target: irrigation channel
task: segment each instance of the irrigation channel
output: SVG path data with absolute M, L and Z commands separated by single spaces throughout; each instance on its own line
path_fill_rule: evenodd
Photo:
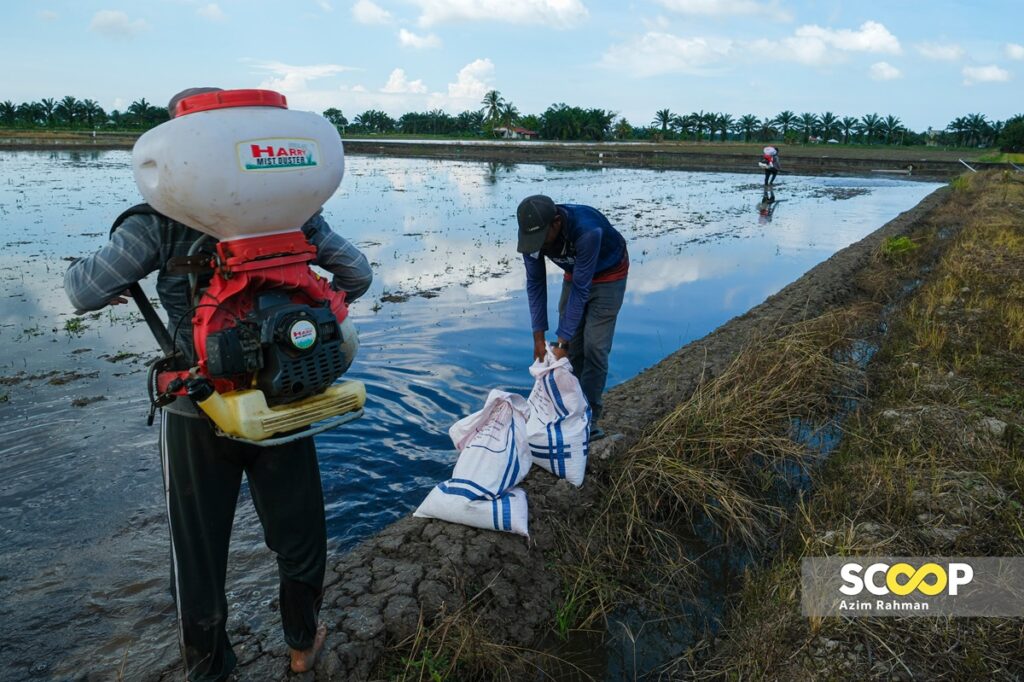
M 325 215 L 336 231 L 358 244 L 374 265 L 375 285 L 352 309 L 363 347 L 350 375 L 368 384 L 367 415 L 353 426 L 318 436 L 332 555 L 339 555 L 412 510 L 435 483 L 447 477 L 456 456 L 446 432 L 452 422 L 478 408 L 491 388 L 528 392 L 531 343 L 523 270 L 514 245 L 516 204 L 526 195 L 545 192 L 559 201 L 591 204 L 603 210 L 628 239 L 632 266 L 613 351 L 610 385 L 620 384 L 672 352 L 760 302 L 838 250 L 865 236 L 936 189 L 936 184 L 888 178 L 832 178 L 783 175 L 775 191 L 778 201 L 768 215 L 758 208 L 762 194 L 758 175 L 617 169 L 576 170 L 547 166 L 350 156 L 341 190 L 325 205 Z M 0 153 L 0 521 L 4 549 L 0 553 L 0 667 L 16 678 L 63 679 L 123 670 L 127 680 L 165 666 L 177 657 L 173 606 L 168 591 L 168 548 L 155 429 L 145 426 L 144 364 L 157 348 L 131 305 L 75 318 L 60 286 L 68 261 L 96 249 L 105 239 L 112 217 L 138 200 L 126 151 Z M 227 580 L 233 623 L 262 628 L 277 588 L 274 566 L 243 488 Z

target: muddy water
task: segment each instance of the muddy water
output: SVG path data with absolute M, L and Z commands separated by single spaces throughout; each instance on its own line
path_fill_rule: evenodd
M 523 195 L 541 193 L 602 208 L 629 240 L 632 264 L 626 301 L 619 322 L 609 382 L 620 383 L 676 348 L 759 302 L 838 249 L 864 236 L 929 193 L 935 185 L 884 179 L 783 177 L 771 216 L 757 210 L 762 194 L 755 175 L 617 170 L 582 170 L 351 156 L 342 188 L 324 210 L 335 230 L 359 244 L 374 264 L 375 286 L 353 309 L 363 348 L 351 375 L 366 382 L 370 396 L 364 420 L 318 438 L 332 550 L 341 551 L 412 509 L 434 483 L 445 477 L 456 456 L 445 433 L 452 422 L 479 406 L 490 387 L 528 391 L 531 342 L 522 268 L 514 250 L 514 210 Z M 121 670 L 128 679 L 174 660 L 177 644 L 168 585 L 168 552 L 155 428 L 145 427 L 144 362 L 156 348 L 132 307 L 120 306 L 80 318 L 73 315 L 60 287 L 68 259 L 88 253 L 103 242 L 112 216 L 137 201 L 126 152 L 0 152 L 0 605 L 0 668 L 19 678 L 111 677 Z M 233 619 L 260 628 L 277 594 L 272 562 L 244 490 L 236 524 L 228 586 Z

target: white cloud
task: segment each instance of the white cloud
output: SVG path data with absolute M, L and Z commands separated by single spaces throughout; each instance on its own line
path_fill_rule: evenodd
M 100 10 L 93 17 L 89 26 L 89 30 L 111 38 L 130 38 L 148 29 L 150 25 L 143 19 L 131 20 L 125 12 L 112 10 Z
M 482 97 L 490 90 L 494 89 L 493 82 L 495 67 L 489 58 L 477 59 L 463 67 L 456 76 L 456 81 L 447 85 L 447 93 L 436 92 L 431 94 L 428 104 L 429 108 L 441 108 L 451 112 L 458 112 L 468 109 L 480 109 Z
M 504 0 L 408 0 L 420 8 L 419 24 L 425 27 L 453 21 L 490 21 L 521 24 L 538 24 L 556 28 L 571 28 L 577 25 L 588 16 L 588 11 L 580 0 L 518 0 L 511 2 Z
M 861 25 L 858 30 L 825 28 L 815 25 L 807 25 L 797 28 L 793 35 L 785 38 L 778 42 L 765 39 L 756 40 L 748 44 L 748 48 L 757 55 L 768 54 L 774 59 L 790 60 L 814 66 L 842 60 L 842 52 L 860 52 L 900 54 L 902 49 L 898 39 L 882 24 L 871 20 Z
M 1010 80 L 1011 76 L 1010 72 L 995 65 L 986 65 L 988 66 L 970 67 L 964 67 L 962 73 L 964 77 L 963 85 L 973 85 L 978 83 L 995 82 L 1005 82 Z
M 1007 58 L 1017 60 L 1024 60 L 1024 45 L 1010 43 L 1005 45 L 1004 50 Z
M 898 40 L 883 24 L 873 21 L 867 21 L 860 26 L 858 30 L 844 29 L 835 30 L 812 25 L 801 26 L 795 32 L 795 37 L 800 38 L 820 41 L 839 50 L 878 53 L 900 54 L 902 50 Z
M 316 0 L 316 4 L 326 13 L 333 12 L 333 6 L 326 0 Z
M 197 14 L 205 19 L 216 22 L 220 22 L 226 20 L 227 17 L 217 3 L 211 3 L 197 9 Z
M 370 0 L 358 0 L 352 7 L 352 15 L 357 22 L 370 25 L 375 24 L 389 24 L 392 20 L 392 14 Z
M 869 70 L 870 77 L 874 80 L 881 81 L 886 81 L 900 78 L 902 74 L 900 70 L 887 62 L 881 61 L 872 65 Z
M 918 52 L 923 56 L 929 59 L 945 61 L 955 61 L 964 57 L 966 53 L 964 49 L 959 44 L 931 43 L 920 43 L 915 46 Z
M 729 56 L 733 48 L 732 41 L 722 39 L 698 37 L 688 38 L 665 33 L 652 31 L 634 40 L 610 47 L 602 57 L 601 65 L 643 77 L 667 73 L 681 73 L 700 74 L 709 72 L 709 68 L 717 65 Z
M 37 16 L 41 21 L 51 22 L 56 20 L 60 17 L 57 13 L 51 10 L 43 10 L 38 12 Z
M 381 90 L 381 92 L 392 94 L 422 94 L 427 92 L 427 88 L 423 83 L 423 81 L 418 79 L 413 81 L 408 81 L 404 69 L 397 68 L 392 71 L 386 84 Z
M 253 66 L 260 72 L 270 75 L 258 87 L 288 93 L 300 93 L 307 90 L 309 81 L 325 78 L 356 69 L 352 67 L 334 64 L 322 64 L 299 66 L 291 65 L 279 62 L 253 62 Z
M 793 18 L 790 13 L 781 8 L 777 1 L 765 2 L 754 0 L 658 0 L 659 4 L 669 10 L 684 14 L 710 16 L 763 15 L 781 21 L 789 21 Z
M 436 48 L 441 47 L 441 41 L 439 37 L 434 34 L 429 34 L 425 36 L 418 35 L 403 28 L 399 32 L 399 40 L 402 46 L 419 49 Z

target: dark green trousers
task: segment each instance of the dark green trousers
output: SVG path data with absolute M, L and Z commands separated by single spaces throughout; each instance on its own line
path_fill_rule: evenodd
M 307 649 L 313 644 L 322 597 L 326 560 L 326 536 L 323 495 L 315 448 L 312 438 L 266 449 L 216 436 L 210 422 L 164 411 L 162 416 L 161 449 L 171 542 L 172 572 L 178 612 L 180 645 L 189 681 L 225 680 L 237 662 L 226 631 L 227 609 L 225 581 L 231 531 L 243 473 L 247 477 L 253 502 L 262 525 L 267 546 L 276 553 L 280 580 L 280 606 L 285 642 L 294 649 Z

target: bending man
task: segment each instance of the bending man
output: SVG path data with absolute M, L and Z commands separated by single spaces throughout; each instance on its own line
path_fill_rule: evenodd
M 597 425 L 602 413 L 602 395 L 605 387 L 616 320 L 623 301 L 629 265 L 626 243 L 623 237 L 596 208 L 575 204 L 556 204 L 548 196 L 534 195 L 523 200 L 516 211 L 519 229 L 518 251 L 523 254 L 527 278 L 527 290 L 532 322 L 535 359 L 542 359 L 547 351 L 545 333 L 548 329 L 546 273 L 545 257 L 565 271 L 559 306 L 559 322 L 552 351 L 557 358 L 568 356 L 592 410 L 591 439 L 599 439 L 605 435 Z

